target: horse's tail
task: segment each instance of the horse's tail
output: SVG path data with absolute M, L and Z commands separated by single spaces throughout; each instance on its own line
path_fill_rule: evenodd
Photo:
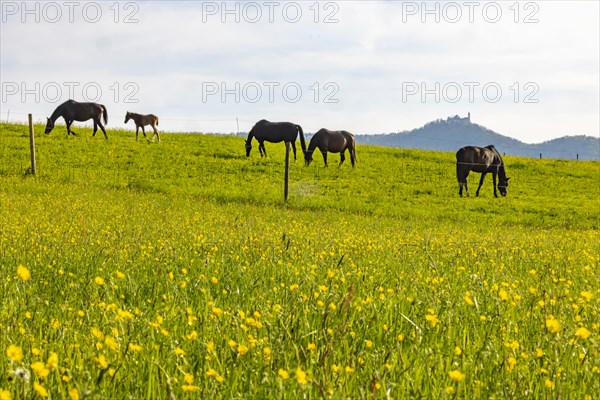
M 296 125 L 297 128 L 299 133 L 301 145 L 303 152 L 304 153 L 305 153 L 307 149 L 306 146 L 305 138 L 304 136 L 302 127 L 300 125 Z
M 460 171 L 461 173 L 460 167 L 461 169 L 460 164 L 457 157 L 456 170 L 456 174 L 457 180 L 459 184 L 461 183 L 460 176 Z
M 358 161 L 356 155 L 356 146 L 355 139 L 353 135 L 351 135 L 351 150 L 350 152 L 352 164 L 354 165 L 354 163 L 358 163 Z
M 156 123 L 157 127 L 159 124 L 159 119 L 160 118 L 156 117 Z
M 464 154 L 465 150 L 466 149 L 462 148 L 457 151 L 456 156 L 456 175 L 458 183 L 461 184 L 462 173 L 463 167 L 462 163 L 464 160 Z
M 107 124 L 108 120 L 107 108 L 103 105 L 101 105 L 103 109 L 103 115 L 104 123 Z

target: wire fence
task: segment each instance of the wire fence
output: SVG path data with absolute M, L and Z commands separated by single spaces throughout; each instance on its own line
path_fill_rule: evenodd
M 245 136 L 256 122 L 248 119 L 230 118 L 182 118 L 165 116 L 167 117 L 159 117 L 159 121 L 169 121 L 173 123 L 171 127 L 165 127 L 164 123 L 160 125 L 160 131 L 168 133 L 201 133 L 234 134 L 241 136 Z M 569 150 L 560 150 L 538 149 L 535 144 L 522 144 L 531 148 L 523 148 L 513 154 L 503 151 L 502 156 L 521 156 L 529 158 L 575 160 L 591 160 L 600 161 L 600 148 L 595 153 L 589 152 L 584 149 L 575 151 Z M 464 141 L 459 141 L 441 137 L 435 137 L 419 134 L 418 139 L 431 143 L 422 147 L 417 147 L 425 150 L 444 151 L 453 151 L 462 146 L 466 145 Z M 0 118 L 1 122 L 26 124 L 28 113 L 6 110 L 6 118 Z M 379 135 L 357 135 L 357 144 L 383 145 L 389 147 L 402 148 L 407 147 L 390 144 L 381 144 L 372 138 L 383 136 Z M 33 114 L 34 123 L 45 124 L 47 116 L 40 114 Z M 129 131 L 135 131 L 135 126 L 123 124 L 119 129 Z M 84 122 L 77 122 L 78 125 L 89 127 L 93 126 L 92 120 Z M 308 141 L 313 133 L 310 129 L 303 129 Z M 185 124 L 186 130 L 175 128 L 181 124 Z M 56 126 L 65 126 L 58 122 Z M 315 132 L 321 128 L 315 128 Z
M 181 190 L 217 198 L 228 196 L 238 199 L 251 199 L 272 196 L 273 191 L 279 191 L 283 185 L 284 169 L 280 159 L 280 147 L 267 159 L 258 163 L 259 157 L 255 153 L 253 159 L 248 160 L 241 145 L 238 153 L 225 155 L 217 152 L 213 156 L 203 157 L 202 162 L 192 169 L 175 159 L 169 173 L 137 159 L 69 160 L 58 159 L 55 154 L 38 154 L 38 178 L 50 182 L 75 185 L 79 188 L 106 188 L 158 193 Z M 383 173 L 377 176 L 379 186 L 387 188 L 387 200 L 400 202 L 411 196 L 457 196 L 459 186 L 456 175 L 456 161 L 449 157 L 445 160 L 433 162 L 423 162 L 414 158 L 411 151 L 399 148 L 398 153 L 394 153 L 393 173 Z M 318 157 L 306 169 L 301 155 L 298 162 L 291 162 L 290 197 L 296 198 L 327 193 L 341 199 L 358 197 L 369 198 L 375 194 L 364 192 L 355 192 L 356 186 L 338 185 L 357 175 L 373 175 L 375 171 L 389 169 L 390 165 L 388 158 L 375 156 L 372 150 L 363 157 L 359 151 L 357 167 L 353 169 L 346 163 L 338 169 L 339 156 L 329 157 L 330 168 L 324 168 L 322 158 Z M 508 190 L 510 196 L 517 196 L 544 182 L 545 189 L 559 193 L 568 180 L 580 180 L 582 189 L 589 193 L 600 195 L 600 186 L 589 180 L 584 164 L 573 160 L 560 161 L 559 168 L 553 168 L 554 161 L 527 162 L 517 161 L 506 166 L 507 176 L 511 178 Z M 9 149 L 0 142 L 0 177 L 23 177 L 29 175 L 31 165 L 27 153 L 27 139 L 23 136 L 23 145 L 15 159 L 15 149 Z M 471 172 L 467 178 L 467 183 L 473 195 L 482 175 Z M 493 196 L 492 176 L 487 176 L 481 191 L 483 197 Z M 232 193 L 211 189 L 217 176 L 220 182 L 219 187 L 233 188 Z M 239 160 L 232 164 L 223 162 L 223 158 Z M 96 143 L 92 141 L 89 145 L 95 148 Z

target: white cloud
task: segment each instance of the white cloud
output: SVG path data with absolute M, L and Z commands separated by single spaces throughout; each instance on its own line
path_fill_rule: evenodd
M 468 20 L 469 7 L 466 2 L 426 2 L 389 2 L 354 1 L 350 2 L 282 2 L 272 9 L 268 2 L 148 2 L 120 3 L 117 17 L 113 3 L 100 3 L 103 18 L 92 24 L 76 12 L 74 24 L 64 18 L 54 24 L 43 19 L 38 24 L 29 16 L 3 14 L 0 63 L 2 85 L 16 83 L 30 89 L 50 83 L 78 82 L 82 86 L 93 81 L 102 87 L 102 102 L 109 108 L 112 126 L 121 126 L 121 114 L 128 110 L 159 114 L 164 129 L 208 130 L 230 132 L 238 117 L 241 130 L 247 130 L 257 119 L 292 120 L 305 126 L 307 130 L 330 127 L 365 133 L 388 132 L 414 128 L 436 118 L 471 112 L 474 120 L 499 132 L 530 142 L 576 133 L 599 136 L 599 24 L 598 2 L 480 2 L 472 11 L 473 23 Z M 9 108 L 13 114 L 31 112 L 41 116 L 49 114 L 59 102 L 35 101 L 34 96 L 9 95 L 3 91 L 1 119 Z M 461 86 L 464 95 L 454 104 L 443 94 L 438 102 L 430 92 L 422 102 L 421 93 L 407 97 L 402 90 L 413 82 L 428 89 L 452 86 L 454 81 Z M 484 98 L 480 89 L 491 82 L 502 88 L 502 97 L 495 104 Z M 289 100 L 282 89 L 286 84 L 299 86 L 303 93 L 296 103 Z M 138 103 L 123 103 L 126 83 L 136 84 Z M 531 93 L 528 82 L 537 85 L 536 104 L 522 102 L 523 96 Z M 478 82 L 473 101 L 469 101 L 467 82 Z M 495 24 L 488 21 L 498 6 L 503 14 Z M 263 91 L 259 101 L 250 101 L 257 86 Z M 132 12 L 138 23 L 124 23 L 123 19 Z M 218 86 L 219 93 L 207 96 L 206 87 Z M 297 23 L 290 23 L 299 7 L 302 13 Z M 229 11 L 237 9 L 239 20 L 222 8 L 224 3 Z M 463 14 L 459 21 L 452 23 L 457 9 Z M 253 23 L 257 9 L 261 12 L 260 22 Z M 538 23 L 523 23 L 527 17 L 538 19 Z M 430 12 L 438 7 L 440 22 Z M 324 103 L 326 94 L 338 103 Z M 76 90 L 74 98 L 81 100 L 83 93 Z M 338 22 L 323 23 L 327 16 Z M 520 97 L 515 103 L 514 95 L 518 88 Z M 125 9 L 127 3 L 139 7 Z M 7 2 L 21 7 L 21 2 Z

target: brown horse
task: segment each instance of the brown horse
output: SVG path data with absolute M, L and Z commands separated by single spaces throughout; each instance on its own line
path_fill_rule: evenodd
M 261 156 L 267 156 L 265 147 L 264 146 L 264 141 L 273 143 L 286 142 L 291 143 L 294 155 L 294 159 L 296 160 L 296 149 L 295 142 L 299 133 L 302 150 L 305 151 L 306 147 L 304 135 L 301 126 L 290 122 L 270 122 L 263 119 L 256 123 L 249 133 L 246 141 L 245 142 L 246 154 L 248 158 L 252 147 L 252 139 L 255 138 L 259 143 L 259 149 Z
M 456 163 L 457 178 L 459 185 L 459 194 L 462 198 L 462 189 L 465 188 L 467 197 L 469 194 L 467 184 L 467 177 L 470 171 L 481 173 L 481 178 L 475 195 L 478 196 L 486 174 L 490 172 L 492 173 L 494 189 L 494 196 L 498 198 L 496 188 L 499 190 L 502 196 L 506 196 L 509 178 L 506 177 L 505 169 L 503 161 L 499 153 L 493 145 L 484 147 L 468 146 L 459 149 L 456 155 L 457 165 Z M 496 187 L 496 178 L 497 174 L 499 178 L 498 184 Z
M 312 155 L 316 147 L 319 149 L 323 155 L 325 166 L 328 166 L 327 161 L 327 152 L 340 153 L 340 167 L 345 160 L 345 150 L 349 151 L 352 167 L 354 167 L 356 161 L 355 146 L 355 140 L 352 133 L 345 131 L 332 131 L 322 128 L 311 139 L 308 148 L 305 152 L 305 161 L 308 166 L 313 160 Z
M 102 116 L 106 125 L 108 117 L 106 107 L 100 104 L 87 102 L 85 103 L 80 103 L 73 100 L 67 100 L 67 101 L 58 106 L 52 114 L 50 118 L 47 118 L 47 123 L 45 129 L 45 134 L 49 134 L 54 127 L 54 123 L 58 118 L 63 117 L 66 123 L 68 135 L 77 135 L 69 128 L 74 121 L 86 121 L 93 118 L 94 126 L 93 136 L 95 136 L 98 126 L 100 127 L 106 139 L 108 139 L 105 129 L 101 122 Z
M 126 113 L 124 124 L 126 124 L 130 119 L 134 121 L 136 126 L 136 141 L 138 141 L 139 131 L 140 126 L 144 137 L 148 140 L 145 130 L 144 126 L 149 125 L 153 128 L 154 134 L 151 139 L 154 140 L 154 136 L 157 136 L 159 144 L 160 140 L 159 132 L 157 128 L 158 124 L 158 116 L 151 114 L 145 115 L 129 112 Z

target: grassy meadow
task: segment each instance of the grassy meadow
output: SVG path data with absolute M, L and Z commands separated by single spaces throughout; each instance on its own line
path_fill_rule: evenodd
M 454 154 L 363 146 L 357 148 L 358 166 L 337 166 L 338 155 L 330 154 L 328 169 L 317 152 L 310 167 L 305 167 L 298 142 L 298 160 L 290 165 L 289 201 L 283 202 L 283 144 L 265 144 L 269 157 L 260 159 L 257 143 L 247 159 L 242 137 L 162 133 L 162 143 L 135 142 L 135 133 L 108 129 L 109 141 L 85 128 L 75 127 L 80 136 L 67 138 L 64 125 L 45 137 L 42 125 L 36 125 L 37 176 L 29 174 L 29 139 L 26 125 L 0 123 L 0 399 L 60 398 L 73 399 L 207 399 L 211 398 L 344 399 L 598 399 L 600 389 L 600 163 L 504 157 L 510 182 L 507 198 L 494 198 L 489 175 L 478 198 L 474 196 L 480 174 L 469 176 L 470 198 L 459 198 Z

